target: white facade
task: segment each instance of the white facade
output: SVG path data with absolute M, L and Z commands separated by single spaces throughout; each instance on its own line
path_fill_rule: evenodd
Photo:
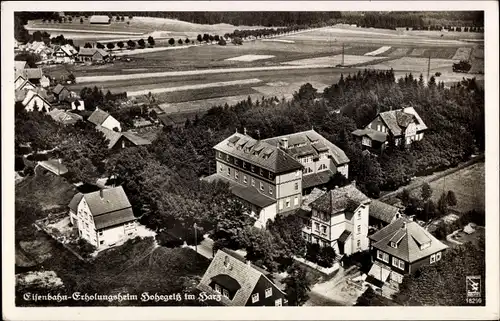
M 32 91 L 29 91 L 26 96 L 22 103 L 25 107 L 25 110 L 29 111 L 33 111 L 36 104 L 39 110 L 42 110 L 44 107 L 47 112 L 51 110 L 51 106 L 46 100 L 41 97 L 36 93 Z
M 277 213 L 276 210 L 276 203 L 275 203 L 259 210 L 261 211 L 257 213 L 253 211 L 252 210 L 253 214 L 257 219 L 255 223 L 254 224 L 255 227 L 261 228 L 265 228 L 266 224 L 267 224 L 268 220 L 274 221 L 275 218 Z
M 115 126 L 121 133 L 121 127 L 120 122 L 113 117 L 112 116 L 108 116 L 105 120 L 101 125 L 101 126 L 110 130 L 114 130 Z

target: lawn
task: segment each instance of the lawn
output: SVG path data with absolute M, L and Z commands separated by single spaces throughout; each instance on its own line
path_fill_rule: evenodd
M 433 191 L 432 198 L 434 202 L 438 201 L 442 193 L 451 190 L 455 193 L 457 201 L 457 205 L 450 208 L 459 212 L 464 213 L 474 209 L 484 211 L 485 207 L 485 171 L 484 162 L 480 162 L 448 175 L 430 183 L 430 185 Z M 417 189 L 411 192 L 415 196 L 420 196 L 420 189 Z

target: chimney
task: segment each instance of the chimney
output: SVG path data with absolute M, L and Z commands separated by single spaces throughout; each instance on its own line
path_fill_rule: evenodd
M 287 137 L 283 137 L 283 139 L 282 137 L 280 141 L 281 145 L 281 148 L 286 149 L 288 149 L 288 139 Z
M 352 186 L 356 187 L 356 182 L 354 179 L 351 183 Z
M 244 129 L 244 135 L 247 135 L 247 130 L 245 126 Z
M 247 260 L 246 263 L 248 266 L 251 266 L 251 261 Z
M 104 189 L 100 189 L 100 190 L 99 192 L 100 196 L 101 201 L 104 197 Z

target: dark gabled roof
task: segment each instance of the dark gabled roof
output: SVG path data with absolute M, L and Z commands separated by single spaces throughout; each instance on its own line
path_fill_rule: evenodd
M 77 114 L 55 108 L 49 112 L 49 116 L 50 116 L 56 121 L 61 123 L 65 125 L 72 124 L 74 124 L 79 121 L 83 119 L 83 117 Z
M 219 250 L 216 254 L 202 278 L 197 288 L 208 293 L 214 293 L 210 285 L 214 279 L 227 278 L 227 276 L 236 281 L 240 287 L 236 291 L 232 300 L 226 298 L 222 298 L 222 303 L 226 305 L 235 306 L 245 306 L 260 278 L 263 277 L 273 284 L 275 291 L 279 291 L 284 294 L 278 287 L 267 278 L 265 271 L 258 269 L 253 264 L 248 264 L 235 256 L 234 252 L 226 250 Z
M 326 170 L 320 172 L 303 175 L 302 180 L 302 188 L 305 189 L 316 186 L 319 186 L 328 183 L 328 182 L 334 174 L 330 170 Z
M 333 214 L 345 211 L 346 210 L 350 212 L 354 210 L 359 206 L 370 202 L 370 199 L 360 191 L 359 191 L 353 183 L 349 185 L 331 190 L 323 195 L 315 201 L 310 204 L 310 207 L 327 213 Z
M 373 217 L 386 223 L 391 223 L 396 216 L 399 212 L 398 208 L 380 201 L 376 200 L 372 200 L 370 204 L 369 211 L 369 216 Z
M 266 139 L 264 141 L 274 146 L 278 146 L 282 138 L 287 138 L 289 148 L 285 151 L 293 157 L 295 157 L 313 154 L 314 155 L 318 154 L 317 148 L 323 151 L 328 150 L 336 165 L 340 165 L 350 162 L 344 151 L 318 133 L 314 130 L 305 131 Z
M 84 194 L 84 197 L 89 207 L 91 212 L 94 217 L 107 213 L 121 210 L 132 207 L 122 187 L 120 186 L 114 188 L 104 189 L 95 192 Z M 101 200 L 101 192 L 103 197 Z
M 394 136 L 398 136 L 402 134 L 405 129 L 410 123 L 414 122 L 416 126 L 416 130 L 419 131 L 427 129 L 427 127 L 421 118 L 418 114 L 413 107 L 405 107 L 407 108 L 395 110 L 383 112 L 379 114 L 381 118 L 388 127 Z
M 78 53 L 79 56 L 92 56 L 96 53 L 98 52 L 99 53 L 104 57 L 108 56 L 109 55 L 106 51 L 99 48 L 80 48 L 79 52 Z
M 68 206 L 72 211 L 77 212 L 77 207 L 84 195 L 85 194 L 79 193 L 78 193 L 73 197 Z
M 110 212 L 96 216 L 94 216 L 94 222 L 96 229 L 102 229 L 132 221 L 136 219 L 131 208 L 127 208 L 112 212 Z
M 344 242 L 348 239 L 351 234 L 351 232 L 347 230 L 343 230 L 345 231 L 342 233 L 338 239 L 338 241 L 343 242 Z
M 58 85 L 56 87 L 52 89 L 52 92 L 57 95 L 59 95 L 65 88 L 68 92 L 69 91 L 66 87 L 60 84 L 56 84 Z
M 226 274 L 220 274 L 211 278 L 211 280 L 217 284 L 221 285 L 226 289 L 233 293 L 234 293 L 241 288 L 241 285 L 233 278 Z
M 448 247 L 437 239 L 426 230 L 415 222 L 403 217 L 388 225 L 369 237 L 372 242 L 373 247 L 407 262 L 413 262 L 429 256 L 435 253 L 443 250 Z M 430 241 L 430 246 L 422 249 L 419 246 Z M 391 242 L 397 242 L 397 248 L 391 246 Z
M 357 136 L 359 137 L 366 136 L 375 141 L 382 142 L 382 143 L 386 141 L 387 139 L 388 134 L 386 133 L 380 132 L 370 128 L 367 128 L 363 129 L 358 129 L 352 132 L 352 134 Z
M 112 149 L 122 136 L 123 135 L 119 132 L 116 132 L 107 128 L 97 125 L 96 128 L 99 131 L 103 133 L 105 137 L 108 141 L 108 149 Z
M 124 132 L 123 131 L 122 136 L 126 138 L 135 145 L 138 146 L 151 144 L 151 142 L 150 141 L 139 136 L 131 132 Z
M 264 141 L 258 141 L 249 136 L 239 133 L 235 133 L 215 146 L 214 149 L 222 152 L 268 170 L 276 174 L 289 172 L 301 169 L 304 167 L 299 162 L 279 148 Z M 236 136 L 238 139 L 235 143 L 231 143 L 231 140 L 235 140 Z M 246 147 L 251 146 L 250 149 Z
M 310 206 L 310 204 L 328 192 L 322 190 L 318 188 L 315 188 L 310 192 L 311 193 L 303 198 L 303 202 L 301 206 L 301 210 L 302 209 L 309 212 L 312 210 Z
M 31 80 L 32 79 L 38 79 L 42 78 L 43 74 L 42 69 L 40 68 L 27 68 L 23 70 L 22 70 L 24 77 Z
M 97 109 L 89 116 L 88 121 L 96 125 L 102 125 L 107 118 L 111 116 L 106 112 L 102 110 L 98 109 Z

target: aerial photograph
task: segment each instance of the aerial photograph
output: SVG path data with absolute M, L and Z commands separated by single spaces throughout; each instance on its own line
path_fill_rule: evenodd
M 14 16 L 14 49 L 14 64 L 15 207 L 11 207 L 15 221 L 15 307 L 189 306 L 193 307 L 380 306 L 487 306 L 485 287 L 487 283 L 485 251 L 485 11 L 15 11 Z

